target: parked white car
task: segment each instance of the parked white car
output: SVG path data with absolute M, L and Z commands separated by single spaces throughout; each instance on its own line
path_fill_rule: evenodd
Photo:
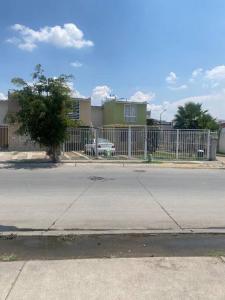
M 98 137 L 97 151 L 99 155 L 103 154 L 110 155 L 115 155 L 115 145 L 108 140 L 107 139 L 99 138 Z M 96 155 L 96 143 L 95 139 L 91 141 L 91 143 L 86 144 L 84 147 L 85 153 L 93 155 Z

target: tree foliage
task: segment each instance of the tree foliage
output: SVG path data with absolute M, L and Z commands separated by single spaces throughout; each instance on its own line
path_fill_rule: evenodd
M 61 143 L 63 143 L 66 138 L 67 127 L 73 125 L 68 116 L 68 112 L 72 110 L 72 101 L 70 88 L 68 86 L 68 82 L 72 76 L 62 75 L 56 78 L 46 77 L 42 68 L 41 65 L 37 65 L 32 76 L 32 84 L 20 78 L 13 78 L 12 83 L 17 86 L 12 95 L 12 101 L 14 99 L 18 101 L 20 109 L 13 118 L 19 124 L 19 128 L 18 132 L 22 135 L 28 135 L 31 140 L 48 149 L 48 153 L 52 156 L 53 160 L 57 160 L 57 154 Z
M 214 118 L 209 114 L 207 110 L 203 110 L 202 108 L 202 104 L 199 103 L 189 102 L 183 106 L 179 106 L 177 112 L 175 116 L 174 123 L 175 128 L 180 129 L 204 129 L 217 130 L 218 128 L 218 124 L 215 118 Z

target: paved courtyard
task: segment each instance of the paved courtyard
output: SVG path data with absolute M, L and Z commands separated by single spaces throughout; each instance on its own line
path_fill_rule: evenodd
M 132 165 L 124 167 L 115 165 L 90 165 L 90 164 L 63 166 L 58 167 L 46 165 L 38 167 L 26 164 L 22 165 L 3 166 L 0 170 L 0 231 L 33 230 L 137 230 L 172 230 L 176 231 L 187 230 L 209 230 L 220 231 L 225 229 L 225 170 L 168 169 L 149 167 L 145 165 Z

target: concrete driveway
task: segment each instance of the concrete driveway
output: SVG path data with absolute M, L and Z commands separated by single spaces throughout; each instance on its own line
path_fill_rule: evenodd
M 210 229 L 216 231 L 225 230 L 225 170 L 160 169 L 142 165 L 128 166 L 124 167 L 115 165 L 79 165 L 55 167 L 44 166 L 36 168 L 28 165 L 6 166 L 0 169 L 0 231 L 33 230 L 86 230 L 170 230 L 174 231 L 191 230 L 201 230 Z

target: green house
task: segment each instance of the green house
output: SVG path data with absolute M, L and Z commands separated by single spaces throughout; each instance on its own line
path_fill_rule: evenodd
M 103 107 L 103 125 L 106 126 L 130 126 L 128 125 L 137 126 L 141 126 L 146 125 L 146 119 L 147 103 L 145 102 L 139 102 L 122 100 L 114 98 L 112 99 L 108 99 L 104 102 Z

